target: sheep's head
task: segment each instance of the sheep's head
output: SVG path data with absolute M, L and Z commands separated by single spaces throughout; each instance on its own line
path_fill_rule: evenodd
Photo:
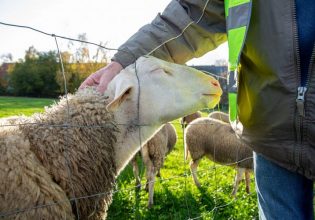
M 112 81 L 109 85 L 107 91 L 112 99 L 111 103 L 107 107 L 109 111 L 116 111 L 123 112 L 126 116 L 125 120 L 134 120 L 137 115 L 139 110 L 139 124 L 162 124 L 175 119 L 192 113 L 204 108 L 213 108 L 219 102 L 222 91 L 218 81 L 212 77 L 205 74 L 195 69 L 182 65 L 166 62 L 153 57 L 140 57 L 137 61 L 120 72 Z

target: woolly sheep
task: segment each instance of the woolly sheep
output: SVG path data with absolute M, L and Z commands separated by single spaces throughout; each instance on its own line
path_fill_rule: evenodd
M 185 157 L 187 158 L 188 153 L 190 154 L 191 158 L 190 166 L 194 182 L 200 188 L 200 184 L 197 177 L 197 168 L 200 161 L 204 156 L 217 163 L 228 165 L 236 166 L 237 171 L 233 188 L 232 195 L 235 196 L 244 171 L 245 171 L 246 190 L 249 194 L 250 190 L 250 171 L 253 167 L 252 157 L 253 153 L 251 149 L 237 138 L 230 124 L 224 122 L 216 119 L 203 117 L 195 120 L 187 126 L 184 138 L 186 149 Z
M 175 145 L 177 140 L 177 136 L 175 127 L 171 123 L 167 123 L 141 148 L 141 153 L 144 164 L 146 168 L 146 180 L 147 178 L 146 189 L 148 190 L 149 194 L 148 206 L 149 208 L 153 206 L 154 186 L 156 173 L 159 178 L 160 176 L 160 168 L 163 166 L 165 158 L 173 149 Z M 135 156 L 132 160 L 133 171 L 136 178 L 136 185 L 140 185 L 139 169 Z
M 226 113 L 219 111 L 215 111 L 211 112 L 208 116 L 210 118 L 218 119 L 218 120 L 228 123 L 230 123 L 229 119 L 229 115 Z
M 201 112 L 197 111 L 197 112 L 187 115 L 181 118 L 181 124 L 182 128 L 184 128 L 191 122 L 196 119 L 201 117 L 201 115 L 202 117 Z
M 34 115 L 23 119 L 19 126 L 0 126 L 0 213 L 3 218 L 11 219 L 105 219 L 107 210 L 112 200 L 112 192 L 115 180 L 121 171 L 140 148 L 140 143 L 144 143 L 165 123 L 206 107 L 213 107 L 219 102 L 222 91 L 218 83 L 215 79 L 189 67 L 173 64 L 151 57 L 142 57 L 137 60 L 136 65 L 130 65 L 119 73 L 111 82 L 105 95 L 101 95 L 91 89 L 85 89 L 62 99 L 50 108 L 46 108 L 44 113 Z

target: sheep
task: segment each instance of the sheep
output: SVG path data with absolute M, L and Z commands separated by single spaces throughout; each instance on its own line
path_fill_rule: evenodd
M 185 66 L 169 63 L 150 56 L 139 58 L 136 62 L 123 70 L 111 81 L 105 94 L 100 94 L 93 89 L 87 88 L 65 97 L 41 113 L 37 113 L 18 122 L 19 126 L 0 126 L 0 216 L 9 219 L 105 219 L 108 207 L 111 203 L 115 179 L 138 150 L 161 126 L 167 122 L 207 107 L 212 108 L 219 102 L 222 90 L 215 79 L 191 68 Z
M 160 169 L 163 165 L 165 158 L 173 149 L 175 145 L 177 140 L 177 136 L 175 127 L 171 123 L 167 123 L 141 148 L 141 153 L 143 162 L 146 168 L 146 177 L 147 181 L 146 186 L 146 190 L 149 192 L 148 207 L 149 208 L 153 207 L 154 186 L 156 173 L 159 178 L 160 176 Z M 136 178 L 136 185 L 138 186 L 140 185 L 140 181 L 138 165 L 135 156 L 132 160 L 133 171 Z
M 250 171 L 253 167 L 253 162 L 252 158 L 253 152 L 247 145 L 237 138 L 230 124 L 224 122 L 216 119 L 203 117 L 195 120 L 186 128 L 184 138 L 186 150 L 185 157 L 187 159 L 188 152 L 191 157 L 190 167 L 193 179 L 197 187 L 201 187 L 197 177 L 197 168 L 200 161 L 204 156 L 206 156 L 213 161 L 219 164 L 236 166 L 237 170 L 232 193 L 235 197 L 243 174 L 245 172 L 246 191 L 250 194 Z
M 0 118 L 0 126 L 4 126 L 6 125 L 10 126 L 16 124 L 20 121 L 24 119 L 27 116 L 21 115 L 19 116 L 11 116 L 3 118 Z
M 196 119 L 201 117 L 201 115 L 202 117 L 201 112 L 197 111 L 197 112 L 187 115 L 181 118 L 180 122 L 183 129 L 191 122 Z
M 226 113 L 219 111 L 215 111 L 211 112 L 208 116 L 210 118 L 212 118 L 220 120 L 227 123 L 230 123 L 229 119 L 229 115 Z

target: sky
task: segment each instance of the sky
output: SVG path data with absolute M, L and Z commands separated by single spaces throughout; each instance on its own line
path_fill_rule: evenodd
M 0 22 L 29 26 L 46 32 L 73 38 L 77 38 L 79 34 L 86 33 L 87 40 L 96 43 L 104 42 L 108 48 L 117 48 L 123 43 L 142 26 L 148 23 L 160 12 L 166 7 L 170 0 L 87 0 L 4 0 L 0 0 Z M 39 51 L 57 50 L 54 38 L 30 30 L 5 26 L 0 24 L 0 55 L 8 53 L 12 53 L 14 61 L 24 57 L 25 51 L 31 46 L 33 46 Z M 227 59 L 227 45 L 223 44 L 222 46 L 200 58 L 189 61 L 187 65 L 209 65 L 214 64 L 215 60 L 222 59 Z M 67 50 L 68 40 L 57 39 L 61 50 Z M 89 47 L 93 50 L 93 46 Z

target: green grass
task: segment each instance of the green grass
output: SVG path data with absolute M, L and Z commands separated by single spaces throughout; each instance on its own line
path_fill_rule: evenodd
M 139 191 L 134 187 L 135 183 L 131 166 L 129 164 L 117 179 L 117 191 L 113 197 L 113 202 L 110 207 L 108 217 L 109 220 L 127 219 L 148 219 L 165 220 L 172 219 L 176 220 L 187 219 L 238 219 L 242 220 L 249 219 L 258 219 L 258 213 L 256 201 L 256 195 L 253 180 L 251 184 L 251 189 L 252 193 L 249 196 L 245 191 L 245 186 L 244 182 L 241 183 L 236 199 L 232 198 L 230 194 L 232 190 L 234 179 L 235 169 L 229 167 L 217 165 L 211 162 L 206 158 L 202 160 L 198 168 L 198 176 L 203 188 L 199 189 L 194 185 L 189 169 L 188 161 L 184 161 L 183 133 L 178 119 L 172 122 L 176 128 L 178 136 L 178 140 L 174 151 L 169 154 L 165 161 L 164 168 L 161 169 L 161 178 L 156 178 L 154 201 L 154 207 L 150 209 L 147 208 L 148 193 L 143 189 Z M 143 174 L 142 185 L 146 182 Z M 139 160 L 140 167 L 144 165 Z
M 198 170 L 198 176 L 203 188 L 199 189 L 194 185 L 189 169 L 188 161 L 184 161 L 183 138 L 183 133 L 178 119 L 173 122 L 177 130 L 178 140 L 175 148 L 167 158 L 166 157 L 164 168 L 161 169 L 161 178 L 156 178 L 154 201 L 154 207 L 148 210 L 147 205 L 148 195 L 142 188 L 139 192 L 134 186 L 135 182 L 131 166 L 129 164 L 117 179 L 117 186 L 113 198 L 113 202 L 109 209 L 108 220 L 134 219 L 171 220 L 194 219 L 215 219 L 219 220 L 236 219 L 242 220 L 253 219 L 258 219 L 256 199 L 256 194 L 254 191 L 254 183 L 252 182 L 251 189 L 253 193 L 249 195 L 245 192 L 245 185 L 242 181 L 237 195 L 237 199 L 233 199 L 230 195 L 233 184 L 235 172 L 233 168 L 213 164 L 207 159 L 203 159 L 200 164 Z M 53 103 L 54 99 L 23 98 L 17 97 L 0 97 L 0 118 L 9 116 L 22 114 L 29 115 L 43 110 L 43 107 Z M 140 159 L 139 162 L 143 174 L 144 169 Z M 144 175 L 141 182 L 145 183 Z M 205 111 L 204 115 L 208 115 Z
M 43 107 L 46 106 L 51 105 L 54 101 L 53 99 L 39 98 L 14 97 L 12 97 L 0 96 L 0 118 L 5 117 L 16 115 L 20 115 L 23 114 L 28 116 L 36 112 L 40 112 L 43 111 Z

